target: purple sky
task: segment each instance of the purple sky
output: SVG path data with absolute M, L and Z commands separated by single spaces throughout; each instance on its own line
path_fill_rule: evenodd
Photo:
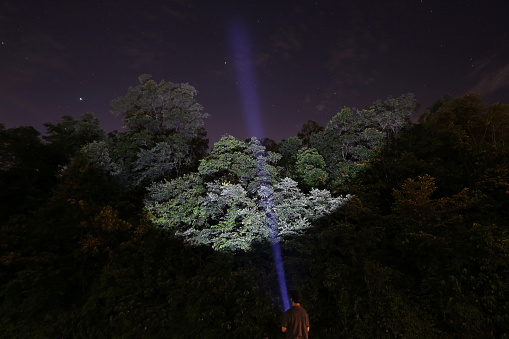
M 30 124 L 43 133 L 45 122 L 56 123 L 62 115 L 69 114 L 77 117 L 86 112 L 94 112 L 107 132 L 121 127 L 121 119 L 109 113 L 109 101 L 126 93 L 128 87 L 137 85 L 139 74 L 148 73 L 157 81 L 188 82 L 199 90 L 197 100 L 211 116 L 205 124 L 211 144 L 227 133 L 241 139 L 251 137 L 243 111 L 242 94 L 249 85 L 259 103 L 260 123 L 265 135 L 278 141 L 295 135 L 309 118 L 325 125 L 343 106 L 364 107 L 376 100 L 412 92 L 424 108 L 447 93 L 457 96 L 473 90 L 483 95 L 487 102 L 509 102 L 509 7 L 506 1 L 401 0 L 311 1 L 238 0 L 102 1 L 18 1 L 0 2 L 0 120 L 7 128 Z M 243 45 L 231 38 L 239 27 L 245 29 Z M 239 74 L 248 69 L 251 74 L 252 84 L 245 84 Z

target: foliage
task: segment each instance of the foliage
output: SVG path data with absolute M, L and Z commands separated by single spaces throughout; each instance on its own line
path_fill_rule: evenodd
M 139 77 L 139 85 L 136 87 L 130 87 L 126 95 L 113 100 L 110 107 L 113 114 L 123 116 L 124 128 L 132 134 L 142 132 L 154 137 L 167 135 L 169 133 L 180 133 L 185 140 L 190 140 L 196 136 L 197 132 L 203 125 L 203 119 L 207 117 L 207 114 L 203 113 L 201 105 L 194 101 L 194 97 L 197 93 L 196 89 L 188 84 L 176 84 L 162 80 L 159 84 L 150 79 L 151 75 L 143 75 Z
M 386 101 L 376 101 L 366 109 L 360 110 L 345 107 L 330 120 L 323 131 L 312 133 L 310 139 L 311 147 L 316 148 L 323 157 L 327 166 L 330 180 L 329 187 L 335 192 L 339 190 L 342 185 L 349 182 L 357 177 L 379 153 L 383 144 L 397 138 L 400 130 L 411 125 L 410 117 L 417 111 L 418 105 L 413 94 L 408 93 L 396 98 L 389 97 Z
M 394 138 L 398 136 L 398 132 L 403 128 L 410 125 L 410 119 L 417 111 L 419 107 L 414 95 L 412 93 L 408 93 L 396 98 L 390 97 L 383 102 L 379 100 L 374 102 L 369 108 L 371 110 L 375 113 L 374 118 L 378 125 L 388 138 Z
M 269 151 L 265 153 L 265 149 L 256 138 L 252 138 L 249 142 L 240 141 L 231 136 L 225 136 L 215 143 L 208 156 L 201 161 L 198 170 L 199 174 L 204 177 L 208 181 L 217 180 L 223 182 L 239 183 L 249 191 L 254 189 L 264 181 L 274 182 L 277 175 L 277 170 L 274 166 L 280 158 L 279 154 Z
M 274 154 L 265 151 L 256 138 L 252 138 L 249 143 L 237 140 L 230 136 L 221 139 L 207 157 L 201 162 L 198 173 L 157 184 L 150 187 L 146 207 L 154 223 L 194 243 L 211 244 L 215 249 L 248 250 L 254 242 L 273 239 L 278 236 L 273 232 L 276 227 L 279 236 L 296 234 L 311 226 L 311 221 L 325 214 L 331 213 L 343 203 L 344 198 L 333 198 L 328 191 L 314 189 L 308 194 L 301 192 L 294 180 L 287 178 L 281 180 L 277 178 L 277 169 L 269 164 L 276 163 L 279 158 Z M 310 157 L 320 157 L 315 151 L 301 161 L 304 168 L 306 161 L 311 162 Z
M 106 139 L 106 132 L 100 128 L 99 121 L 93 113 L 88 112 L 83 114 L 77 121 L 71 115 L 64 115 L 57 124 L 47 123 L 44 124 L 47 130 L 47 134 L 43 138 L 49 145 L 55 155 L 58 155 L 59 163 L 62 166 L 67 165 L 70 158 L 79 151 L 84 146 L 89 143 L 96 141 L 102 141 Z
M 324 187 L 328 178 L 328 174 L 325 169 L 326 166 L 323 157 L 319 154 L 317 150 L 313 148 L 303 148 L 298 151 L 296 165 L 296 172 L 297 176 L 305 187 Z
M 281 176 L 286 177 L 296 178 L 295 167 L 297 160 L 297 155 L 299 150 L 302 146 L 302 141 L 296 137 L 292 137 L 281 141 L 278 146 L 278 153 L 282 156 L 278 164 L 281 168 Z
M 355 251 L 357 261 L 363 258 L 393 271 L 391 280 L 399 294 L 419 304 L 412 306 L 419 318 L 425 319 L 429 337 L 502 336 L 509 331 L 506 293 L 507 265 L 507 231 L 504 226 L 507 218 L 507 200 L 504 171 L 507 165 L 503 150 L 495 151 L 490 143 L 483 143 L 485 150 L 479 150 L 479 143 L 468 136 L 470 132 L 463 128 L 464 120 L 444 120 L 462 115 L 453 115 L 443 111 L 437 113 L 432 109 L 426 116 L 426 122 L 402 130 L 391 145 L 386 145 L 376 161 L 372 162 L 363 174 L 346 188 L 358 197 L 342 209 L 347 226 L 359 228 L 359 236 L 363 233 L 371 235 L 365 241 L 367 252 Z M 458 100 L 466 105 L 461 109 L 466 113 L 475 111 L 479 105 L 465 100 Z M 401 336 L 426 337 L 422 334 L 401 334 L 402 325 L 396 325 Z M 440 114 L 440 122 L 435 122 L 435 114 Z M 486 180 L 486 173 L 495 174 Z
M 272 261 L 271 228 L 276 219 L 284 241 L 280 242 L 288 289 L 300 288 L 304 295 L 303 304 L 310 316 L 313 338 L 424 338 L 507 337 L 509 333 L 509 234 L 507 229 L 509 180 L 504 103 L 487 106 L 473 95 L 445 98 L 434 104 L 418 124 L 404 126 L 395 133 L 381 128 L 369 111 L 355 112 L 336 118 L 331 130 L 339 132 L 337 144 L 317 149 L 326 163 L 340 154 L 325 154 L 326 150 L 342 152 L 345 140 L 346 159 L 354 163 L 363 151 L 377 150 L 360 171 L 335 189 L 353 194 L 336 210 L 338 199 L 325 190 L 301 191 L 303 183 L 286 177 L 286 173 L 295 173 L 299 154 L 316 168 L 323 168 L 315 152 L 291 138 L 274 148 L 281 154 L 268 151 L 255 139 L 246 142 L 225 136 L 194 171 L 151 185 L 145 202 L 153 208 L 150 219 L 144 212 L 143 194 L 132 194 L 116 171 L 123 172 L 117 152 L 123 152 L 133 165 L 139 152 L 130 152 L 126 133 L 112 133 L 107 140 L 89 144 L 86 151 L 100 154 L 101 161 L 93 161 L 88 153 L 78 152 L 55 178 L 56 163 L 34 128 L 0 129 L 1 176 L 3 185 L 15 193 L 29 183 L 46 194 L 12 195 L 12 200 L 23 202 L 12 215 L 0 221 L 0 334 L 10 338 L 198 338 L 277 338 L 280 334 L 281 304 L 276 267 Z M 382 136 L 382 143 L 367 141 L 341 124 L 342 119 L 363 134 L 369 127 Z M 210 246 L 193 246 L 173 232 L 221 248 L 240 246 L 244 251 L 213 251 Z M 3 195 L 3 211 L 7 211 L 10 196 Z M 165 224 L 170 233 L 153 226 Z M 259 238 L 248 244 L 250 233 Z M 348 134 L 355 142 L 348 145 Z
M 0 202 L 0 222 L 6 221 L 9 217 L 19 213 L 23 213 L 37 209 L 47 199 L 49 191 L 57 182 L 55 175 L 58 168 L 58 164 L 52 151 L 43 142 L 40 138 L 40 133 L 32 127 L 28 126 L 6 129 L 4 125 L 0 123 Z
M 311 139 L 312 135 L 320 132 L 324 130 L 324 127 L 319 125 L 319 124 L 312 120 L 308 120 L 302 127 L 301 131 L 297 133 L 297 137 L 302 141 L 302 145 L 306 147 L 311 147 Z
M 382 133 L 379 129 L 372 110 L 354 110 L 349 108 L 345 108 L 333 117 L 323 132 L 318 133 L 313 136 L 311 140 L 311 144 L 323 157 L 329 172 L 329 177 L 333 178 L 331 186 L 334 190 L 340 185 L 356 177 L 361 170 L 366 167 L 369 161 L 374 158 L 382 145 Z
M 427 126 L 436 126 L 453 127 L 464 134 L 471 146 L 475 151 L 479 151 L 489 146 L 500 150 L 507 149 L 509 142 L 508 136 L 509 126 L 509 104 L 496 103 L 486 107 L 482 99 L 477 93 L 468 93 L 461 97 L 453 98 L 447 95 L 443 98 L 435 102 L 427 113 L 420 117 L 420 121 Z
M 422 290 L 433 295 L 434 307 L 443 309 L 443 314 L 437 316 L 438 320 L 451 319 L 446 329 L 461 332 L 481 334 L 501 330 L 500 317 L 508 317 L 509 313 L 503 310 L 505 306 L 500 294 L 505 288 L 500 284 L 507 272 L 506 249 L 504 244 L 507 240 L 507 233 L 495 225 L 487 223 L 476 213 L 472 213 L 473 206 L 478 205 L 480 191 L 473 194 L 466 189 L 450 197 L 432 198 L 433 193 L 437 188 L 432 178 L 427 175 L 416 180 L 408 179 L 400 190 L 394 190 L 395 201 L 394 209 L 401 232 L 396 236 L 395 243 L 396 248 L 401 254 L 401 267 L 403 271 L 411 272 L 422 280 Z M 451 289 L 446 298 L 443 297 L 443 288 Z M 496 298 L 501 304 L 493 303 Z
M 203 108 L 193 99 L 197 92 L 190 84 L 177 84 L 164 81 L 157 83 L 150 79 L 150 75 L 142 75 L 139 79 L 139 85 L 128 89 L 127 94 L 112 101 L 110 106 L 113 114 L 122 116 L 125 131 L 110 134 L 108 141 L 88 146 L 85 150 L 97 165 L 101 166 L 106 172 L 118 177 L 127 186 L 142 188 L 156 181 L 166 178 L 174 178 L 195 168 L 199 160 L 205 153 L 207 143 L 203 120 L 209 115 L 202 112 Z
M 260 144 L 265 147 L 265 150 L 273 152 L 277 152 L 278 150 L 278 145 L 276 141 L 270 138 L 263 138 L 260 140 Z M 245 140 L 248 141 L 250 140 Z

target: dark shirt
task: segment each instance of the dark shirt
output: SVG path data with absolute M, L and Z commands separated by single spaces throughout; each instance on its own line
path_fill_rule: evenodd
M 308 339 L 308 334 L 307 329 L 309 326 L 309 318 L 307 313 L 303 307 L 299 306 L 293 306 L 283 314 L 282 327 L 285 327 L 287 330 L 287 338 L 291 339 L 304 338 Z

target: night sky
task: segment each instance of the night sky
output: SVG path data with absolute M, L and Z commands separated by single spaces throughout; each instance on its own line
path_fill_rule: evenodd
M 0 8 L 0 121 L 10 128 L 29 124 L 44 133 L 44 122 L 56 123 L 61 116 L 67 114 L 77 117 L 86 112 L 94 112 L 106 131 L 122 128 L 121 118 L 109 113 L 109 104 L 112 99 L 126 94 L 128 87 L 138 85 L 138 75 L 149 73 L 155 81 L 188 82 L 199 91 L 196 99 L 210 115 L 205 124 L 211 144 L 227 133 L 243 140 L 253 134 L 243 112 L 243 93 L 250 89 L 257 101 L 263 134 L 278 141 L 296 135 L 303 123 L 310 119 L 324 125 L 344 106 L 363 108 L 376 100 L 413 92 L 423 109 L 447 93 L 457 96 L 473 90 L 483 95 L 488 103 L 499 102 L 509 103 L 509 3 L 505 1 L 400 0 L 312 1 L 243 0 L 99 1 L 18 1 L 2 1 Z M 247 71 L 251 77 L 241 76 Z

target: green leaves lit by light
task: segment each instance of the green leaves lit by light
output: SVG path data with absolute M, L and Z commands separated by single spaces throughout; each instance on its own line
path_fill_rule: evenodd
M 220 250 L 248 250 L 255 241 L 268 241 L 272 238 L 270 223 L 276 222 L 280 238 L 297 234 L 311 226 L 312 221 L 337 209 L 347 198 L 333 198 L 328 191 L 315 189 L 306 194 L 299 189 L 297 182 L 289 178 L 279 179 L 277 169 L 269 164 L 277 161 L 278 157 L 270 152 L 264 157 L 264 149 L 255 137 L 248 142 L 239 141 L 232 137 L 223 137 L 215 146 L 208 157 L 202 161 L 198 173 L 152 185 L 145 204 L 151 218 L 155 224 L 185 238 L 192 243 L 210 244 L 214 248 Z M 273 204 L 266 204 L 270 198 Z

